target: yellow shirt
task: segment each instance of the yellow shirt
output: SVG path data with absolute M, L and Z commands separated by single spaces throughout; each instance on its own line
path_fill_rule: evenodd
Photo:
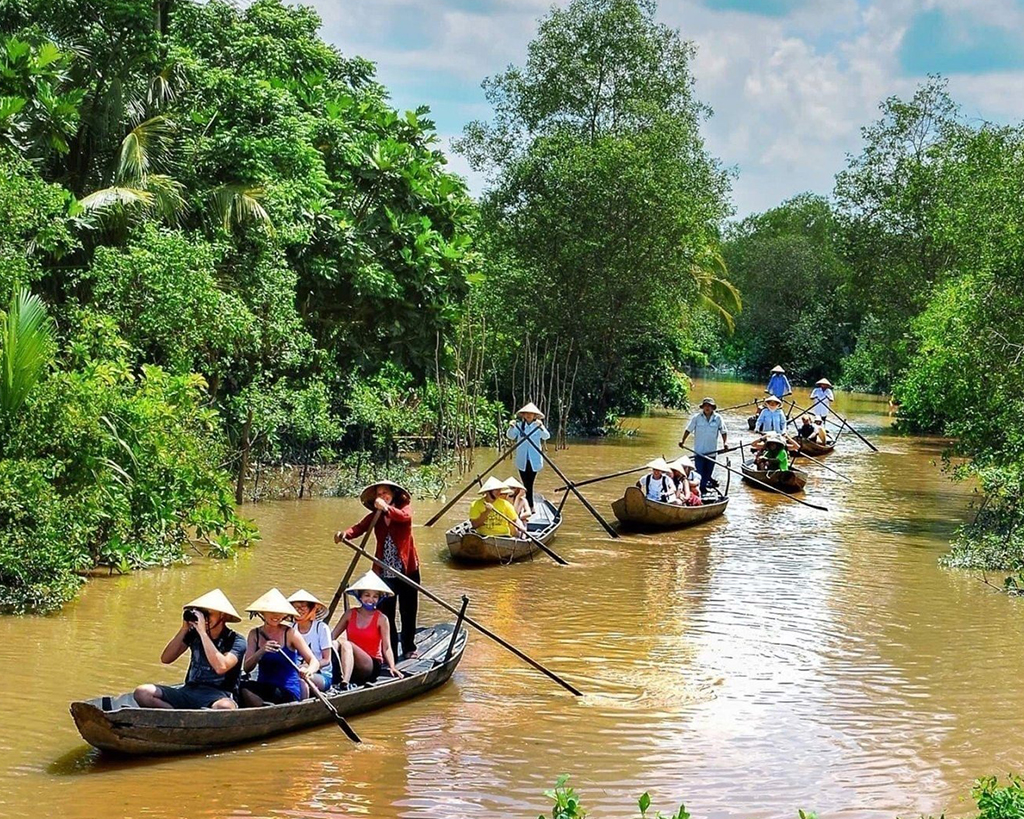
M 509 501 L 503 498 L 499 498 L 491 503 L 495 511 L 489 511 L 488 516 L 483 525 L 476 527 L 476 531 L 483 536 L 507 536 L 515 534 L 514 527 L 499 516 L 496 512 L 500 512 L 506 517 L 514 521 L 517 516 L 514 508 Z M 485 499 L 481 497 L 472 503 L 469 512 L 469 520 L 474 520 L 485 512 Z

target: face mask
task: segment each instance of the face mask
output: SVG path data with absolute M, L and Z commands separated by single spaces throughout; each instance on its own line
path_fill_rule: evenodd
M 374 611 L 378 603 L 365 601 L 361 601 L 361 605 L 363 609 L 367 611 Z

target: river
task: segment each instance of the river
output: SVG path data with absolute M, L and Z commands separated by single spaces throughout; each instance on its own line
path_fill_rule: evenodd
M 331 542 L 331 534 L 363 513 L 353 498 L 276 502 L 244 509 L 262 528 L 262 543 L 234 559 L 91 580 L 76 601 L 51 617 L 0 618 L 0 815 L 82 817 L 534 817 L 550 810 L 542 792 L 566 772 L 596 817 L 634 817 L 636 796 L 649 789 L 656 807 L 673 812 L 682 799 L 698 817 L 777 817 L 808 808 L 828 817 L 886 817 L 967 812 L 963 798 L 975 776 L 1021 769 L 1024 711 L 1021 603 L 993 592 L 975 577 L 936 565 L 955 526 L 968 514 L 968 488 L 950 483 L 940 472 L 941 441 L 894 435 L 885 403 L 873 396 L 840 394 L 837 407 L 881 449 L 875 454 L 849 434 L 826 461 L 855 481 L 846 484 L 813 464 L 805 497 L 830 508 L 822 513 L 734 482 L 726 516 L 699 527 L 668 534 L 609 538 L 577 501 L 570 501 L 554 546 L 572 565 L 561 568 L 545 558 L 509 566 L 465 570 L 448 562 L 443 526 L 415 529 L 426 584 L 451 601 L 469 594 L 471 614 L 575 683 L 586 695 L 578 700 L 476 633 L 452 682 L 428 696 L 352 720 L 365 743 L 355 748 L 332 726 L 208 755 L 133 761 L 107 760 L 82 743 L 66 710 L 71 700 L 131 689 L 137 682 L 181 679 L 185 666 L 161 667 L 159 651 L 178 626 L 180 604 L 213 587 L 221 586 L 239 609 L 274 584 L 289 593 L 301 585 L 328 599 L 350 557 Z M 673 456 L 685 417 L 666 413 L 625 422 L 635 437 L 579 443 L 552 455 L 575 480 L 623 469 L 661 453 Z M 750 384 L 697 381 L 694 399 L 711 392 L 722 407 L 752 398 Z M 584 490 L 604 516 L 630 479 L 621 477 Z M 413 508 L 422 523 L 442 502 L 419 500 Z M 726 413 L 734 434 L 746 431 L 743 411 Z M 425 602 L 421 622 L 443 620 L 440 610 Z M 537 480 L 541 489 L 557 485 L 549 468 Z

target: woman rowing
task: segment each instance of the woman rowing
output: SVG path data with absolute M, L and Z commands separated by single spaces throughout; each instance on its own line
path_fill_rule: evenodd
M 416 588 L 406 583 L 395 572 L 399 572 L 418 584 L 420 580 L 420 564 L 412 532 L 411 497 L 407 490 L 393 482 L 385 480 L 366 486 L 360 494 L 360 502 L 370 511 L 362 520 L 344 532 L 335 533 L 335 543 L 341 542 L 342 538 L 353 539 L 368 531 L 376 513 L 381 512 L 373 529 L 376 539 L 376 558 L 386 564 L 385 569 L 375 564 L 373 569 L 384 581 L 393 593 L 381 601 L 381 610 L 387 617 L 390 627 L 391 644 L 397 649 L 399 645 L 399 634 L 396 623 L 396 609 L 401 618 L 401 648 L 404 656 L 410 658 L 418 656 L 415 643 L 418 596 Z
M 240 686 L 240 700 L 243 707 L 256 707 L 294 702 L 303 698 L 302 680 L 309 682 L 310 675 L 319 671 L 319 662 L 292 623 L 299 614 L 278 589 L 273 588 L 246 607 L 251 617 L 257 616 L 263 620 L 263 625 L 250 630 L 247 642 L 247 650 L 243 663 L 243 670 L 250 673 L 258 668 L 258 678 L 243 681 Z
M 508 439 L 519 442 L 515 452 L 516 466 L 526 490 L 526 499 L 532 513 L 534 506 L 534 485 L 537 473 L 543 468 L 544 463 L 541 451 L 544 442 L 550 438 L 550 434 L 543 422 L 545 416 L 533 402 L 529 402 L 517 412 L 517 419 L 510 422 L 506 435 Z
M 385 665 L 391 677 L 400 677 L 401 673 L 397 669 L 390 637 L 393 632 L 386 615 L 380 610 L 383 602 L 393 596 L 391 589 L 373 571 L 368 571 L 345 591 L 356 599 L 356 606 L 345 612 L 333 631 L 341 665 L 341 687 L 347 689 L 377 679 Z

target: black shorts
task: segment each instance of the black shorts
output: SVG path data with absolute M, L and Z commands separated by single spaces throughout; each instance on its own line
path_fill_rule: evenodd
M 232 699 L 232 695 L 228 692 L 215 686 L 190 684 L 164 685 L 157 686 L 160 698 L 176 709 L 198 709 L 211 707 L 214 702 L 225 698 Z
M 361 684 L 375 681 L 380 675 L 382 671 L 382 661 L 372 657 L 372 668 L 369 676 L 364 679 L 361 678 L 357 681 Z
M 241 683 L 240 690 L 249 690 L 266 703 L 279 704 L 284 704 L 294 702 L 298 699 L 292 692 L 273 684 L 256 680 L 248 680 Z

